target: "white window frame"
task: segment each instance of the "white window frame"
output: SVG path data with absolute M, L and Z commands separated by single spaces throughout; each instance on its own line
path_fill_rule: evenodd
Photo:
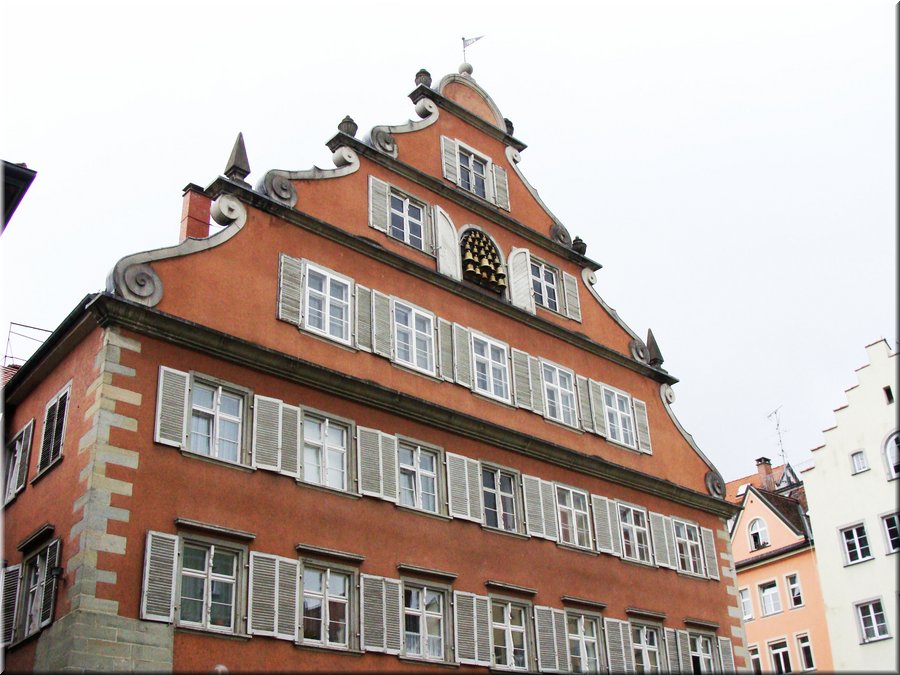
M 509 349 L 506 344 L 479 333 L 471 331 L 471 347 L 473 375 L 473 390 L 478 393 L 506 403 L 511 403 L 511 389 L 509 359 Z M 485 388 L 479 382 L 479 363 L 485 367 Z M 492 352 L 495 348 L 502 352 L 502 361 L 496 361 Z M 483 344 L 485 349 L 486 355 L 479 355 L 476 346 L 479 342 Z M 495 391 L 498 381 L 502 386 L 502 394 L 498 395 Z M 499 368 L 499 374 L 494 371 Z
M 241 627 L 242 616 L 246 613 L 242 600 L 246 594 L 244 575 L 244 571 L 248 558 L 246 549 L 242 546 L 210 540 L 204 537 L 178 536 L 177 586 L 175 598 L 177 610 L 176 621 L 179 626 L 200 630 L 228 634 L 243 634 Z M 213 583 L 230 583 L 232 587 L 231 606 L 231 626 L 218 626 L 211 623 L 212 587 Z M 203 580 L 202 617 L 200 621 L 185 620 L 182 615 L 183 606 L 184 576 Z M 205 550 L 206 570 L 185 570 L 184 563 L 186 547 L 200 548 Z M 217 548 L 234 556 L 233 576 L 218 574 L 213 571 L 214 556 Z
M 751 671 L 755 673 L 762 673 L 762 662 L 758 644 L 754 644 L 752 645 L 748 645 L 748 651 L 751 664 Z
M 789 609 L 795 609 L 803 607 L 805 604 L 802 588 L 799 577 L 799 573 L 795 571 L 784 576 Z M 795 588 L 799 599 L 799 603 L 795 603 L 794 590 Z
M 391 316 L 393 347 L 393 358 L 394 362 L 423 373 L 434 376 L 436 371 L 435 333 L 435 318 L 434 314 L 402 300 L 391 297 Z M 409 346 L 409 360 L 401 358 L 399 348 L 401 335 L 405 336 Z M 426 365 L 422 366 L 418 362 L 419 340 L 424 340 L 426 347 Z M 409 325 L 405 325 L 399 322 L 397 318 L 398 309 L 408 312 L 409 320 Z M 416 326 L 417 318 L 425 319 L 428 323 L 428 331 L 420 331 Z
M 16 591 L 14 621 L 11 644 L 17 643 L 32 635 L 40 632 L 43 628 L 41 619 L 44 597 L 47 585 L 47 569 L 49 552 L 52 544 L 57 541 L 57 564 L 59 564 L 59 539 L 44 543 L 24 558 L 20 568 L 20 575 Z
M 483 522 L 485 527 L 508 532 L 522 532 L 522 512 L 519 489 L 521 479 L 518 473 L 505 468 L 482 464 L 481 469 L 481 479 L 482 501 L 484 512 Z M 487 516 L 488 506 L 487 494 L 494 494 L 496 502 L 497 525 L 489 525 Z M 501 487 L 501 480 L 504 476 L 510 479 L 511 487 L 511 492 L 503 491 Z M 486 486 L 484 476 L 486 472 L 493 475 L 494 488 Z M 507 515 L 511 515 L 512 519 L 511 527 L 507 527 L 504 521 Z M 512 513 L 510 514 L 504 503 L 504 496 L 512 507 Z
M 508 670 L 527 671 L 531 670 L 531 649 L 529 644 L 530 628 L 530 617 L 532 613 L 531 604 L 500 598 L 490 597 L 491 621 L 491 642 L 492 648 L 491 655 L 492 667 L 497 669 Z M 513 634 L 521 634 L 523 649 L 523 665 L 515 665 L 513 639 Z M 513 626 L 511 614 L 513 608 L 522 613 L 522 626 Z M 503 663 L 497 661 L 497 647 L 504 648 L 507 660 Z M 495 621 L 495 607 L 503 607 L 503 616 L 501 621 Z M 499 646 L 496 637 L 497 630 L 502 632 L 504 643 Z
M 865 644 L 891 638 L 882 601 L 880 597 L 861 601 L 854 603 L 854 608 L 860 640 L 860 644 Z M 872 637 L 867 635 L 866 621 L 867 617 L 871 622 Z
M 634 661 L 635 672 L 658 673 L 663 671 L 663 655 L 660 646 L 665 634 L 658 626 L 632 622 L 630 625 L 632 649 Z M 647 636 L 651 634 L 655 636 L 655 647 L 649 644 Z M 650 655 L 655 653 L 656 660 L 656 666 L 651 663 Z M 643 671 L 639 670 L 639 662 Z
M 900 432 L 895 432 L 890 435 L 885 443 L 884 451 L 888 480 L 894 480 L 900 477 Z
M 769 539 L 767 525 L 763 518 L 757 517 L 750 522 L 747 529 L 749 550 L 753 551 L 761 549 L 769 546 Z M 758 541 L 754 539 L 754 534 L 758 534 Z
M 353 309 L 352 305 L 353 287 L 353 280 L 337 273 L 304 260 L 303 319 L 303 328 L 328 339 L 347 345 L 351 344 L 353 331 L 352 326 Z M 332 304 L 338 304 L 333 299 L 331 293 L 332 284 L 339 284 L 346 287 L 346 297 L 344 304 L 342 323 L 345 329 L 346 335 L 336 335 L 331 332 L 330 321 Z M 322 297 L 323 307 L 322 311 L 323 327 L 313 325 L 310 320 L 311 293 Z M 325 278 L 325 291 L 320 291 L 311 289 L 310 278 L 313 273 Z
M 191 372 L 190 377 L 190 390 L 188 400 L 188 410 L 185 449 L 197 455 L 233 464 L 248 465 L 246 436 L 249 395 L 245 389 L 202 375 Z M 220 438 L 220 425 L 222 421 L 236 422 L 238 426 L 236 459 L 230 459 L 220 456 L 219 444 Z M 201 452 L 193 442 L 193 423 L 195 412 L 199 408 L 199 416 L 211 418 L 210 439 L 210 453 Z M 222 395 L 227 395 L 238 399 L 240 407 L 238 415 L 234 416 L 219 410 Z M 213 391 L 213 408 L 206 408 L 195 404 L 195 394 L 198 387 Z
M 302 561 L 300 573 L 300 585 L 298 614 L 299 624 L 297 628 L 300 644 L 307 646 L 311 645 L 323 648 L 339 650 L 349 650 L 355 646 L 354 636 L 359 632 L 355 622 L 355 609 L 356 605 L 355 590 L 359 586 L 356 571 L 344 567 L 314 562 Z M 320 639 L 308 638 L 305 634 L 305 602 L 307 597 L 320 601 L 321 614 L 319 619 Z M 331 621 L 331 603 L 343 604 L 345 608 L 344 642 L 331 641 L 329 634 L 329 625 Z M 329 588 L 332 573 L 346 577 L 345 597 L 332 594 Z M 306 589 L 306 571 L 314 571 L 322 574 L 322 591 L 317 591 Z
M 871 547 L 868 542 L 868 538 L 864 522 L 859 523 L 841 528 L 839 532 L 846 566 L 862 563 L 873 559 Z M 854 555 L 858 556 L 854 561 L 853 557 Z
M 566 611 L 566 631 L 568 643 L 569 659 L 568 667 L 571 672 L 594 673 L 603 670 L 603 660 L 602 656 L 603 650 L 601 637 L 602 631 L 602 620 L 599 616 L 582 612 Z M 587 654 L 589 647 L 593 647 L 595 667 L 591 667 L 590 658 Z M 585 628 L 589 624 L 594 626 L 593 636 L 589 635 Z M 575 626 L 575 632 L 572 631 L 573 621 Z M 577 650 L 573 648 L 573 644 L 577 645 Z M 578 668 L 576 669 L 576 659 Z
M 891 555 L 900 551 L 900 513 L 894 512 L 881 517 L 885 539 L 885 549 L 886 555 Z M 895 534 L 896 545 L 892 545 L 891 531 L 892 527 L 890 521 L 892 521 Z
M 617 503 L 622 555 L 624 559 L 649 565 L 653 565 L 653 558 L 648 515 L 645 508 L 621 502 Z M 632 544 L 633 553 L 629 554 L 626 539 L 626 532 L 630 532 Z M 626 511 L 631 514 L 631 519 L 635 522 L 627 522 L 625 516 Z M 641 555 L 643 551 L 646 555 Z
M 388 205 L 387 234 L 392 238 L 408 245 L 417 250 L 426 252 L 426 229 L 428 225 L 428 207 L 426 203 L 390 185 L 388 189 Z M 420 228 L 420 245 L 415 244 L 412 240 L 412 234 L 410 230 L 410 223 L 416 223 Z M 408 212 L 411 204 L 420 210 L 422 218 L 416 222 Z M 394 220 L 395 214 L 402 223 L 402 237 L 395 234 Z M 395 199 L 402 203 L 402 211 L 396 210 L 394 206 Z
M 757 585 L 760 602 L 761 614 L 762 617 L 771 616 L 782 612 L 783 608 L 777 579 L 772 579 L 760 583 Z M 768 597 L 771 601 L 767 602 Z
M 742 618 L 745 622 L 753 619 L 754 615 L 752 599 L 752 595 L 749 587 L 744 587 L 739 590 L 739 601 L 742 614 Z
M 540 363 L 544 390 L 544 413 L 546 418 L 553 420 L 574 428 L 578 427 L 578 415 L 576 399 L 576 380 L 574 372 L 569 369 L 542 359 Z M 562 383 L 563 375 L 568 379 L 571 388 L 564 388 Z M 551 398 L 555 398 L 556 414 L 551 414 Z M 551 380 L 548 373 L 554 376 Z
M 699 672 L 704 673 L 709 673 L 714 672 L 715 668 L 714 650 L 718 647 L 714 636 L 702 633 L 689 632 L 690 656 L 693 670 L 697 672 L 696 667 L 699 666 Z
M 850 455 L 852 475 L 858 474 L 868 470 L 870 468 L 864 451 L 860 449 L 851 453 Z
M 574 488 L 556 484 L 559 542 L 580 548 L 592 549 L 592 539 L 590 521 L 590 497 L 587 492 Z M 576 501 L 579 496 L 583 504 L 583 509 L 577 506 Z M 566 533 L 565 520 L 569 523 L 568 529 L 569 533 L 567 538 Z
M 768 642 L 767 645 L 773 672 L 778 673 L 783 673 L 792 672 L 793 668 L 790 659 L 790 650 L 788 640 L 785 636 Z M 787 668 L 784 667 L 786 662 Z
M 691 575 L 705 577 L 704 565 L 703 546 L 700 528 L 697 524 L 679 519 L 672 518 L 678 571 Z M 684 529 L 684 534 L 679 532 L 679 528 Z
M 29 463 L 31 457 L 30 448 L 26 446 L 26 437 L 30 446 L 33 442 L 34 419 L 31 419 L 5 446 L 5 478 L 3 498 L 3 505 L 7 504 L 13 500 L 18 492 L 17 488 L 18 476 L 20 472 L 20 465 L 23 460 L 23 455 L 27 455 Z M 30 467 L 26 467 L 25 483 L 27 483 L 27 472 Z
M 457 145 L 455 161 L 457 166 L 457 185 L 462 189 L 471 194 L 491 202 L 495 202 L 493 179 L 493 163 L 491 159 L 477 150 L 457 139 Z M 470 180 L 470 187 L 464 185 L 463 173 L 464 169 L 462 155 L 467 155 L 470 167 L 465 167 L 465 170 L 474 176 L 474 160 L 478 160 L 484 164 L 484 172 L 483 176 L 485 189 L 483 195 L 478 193 L 474 180 Z
M 803 671 L 811 671 L 816 670 L 815 659 L 813 651 L 812 644 L 809 634 L 805 633 L 799 633 L 794 635 L 798 653 L 799 665 Z M 804 652 L 804 647 L 808 648 L 808 652 L 809 660 Z
M 318 485 L 325 488 L 343 491 L 349 491 L 351 482 L 350 469 L 351 465 L 350 458 L 353 434 L 352 426 L 346 422 L 335 420 L 328 416 L 315 412 L 303 409 L 301 422 L 302 434 L 302 480 L 306 483 Z M 307 475 L 307 446 L 317 449 L 320 458 L 318 476 L 314 479 Z M 330 484 L 328 479 L 333 467 L 332 454 L 340 453 L 342 484 L 339 488 Z M 333 427 L 341 428 L 344 433 L 344 446 L 340 447 L 330 444 L 328 431 Z M 321 438 L 317 441 L 311 441 L 306 432 L 306 421 L 316 422 L 320 424 Z
M 532 256 L 530 260 L 529 274 L 532 293 L 536 305 L 559 314 L 563 314 L 563 309 L 560 292 L 561 285 L 560 281 L 561 277 L 559 269 Z M 550 295 L 547 290 L 551 287 L 555 297 L 553 301 L 554 306 L 551 305 Z M 546 277 L 548 273 L 553 277 L 552 283 L 548 283 Z
M 442 512 L 442 495 L 440 475 L 440 469 L 443 460 L 440 450 L 435 448 L 421 445 L 413 441 L 398 437 L 397 452 L 397 474 L 398 478 L 397 505 L 418 510 L 427 513 L 438 514 Z M 423 507 L 423 481 L 430 478 L 433 482 L 434 488 L 434 510 Z M 403 503 L 404 495 L 402 480 L 403 474 L 412 475 L 413 489 L 413 504 Z M 433 457 L 433 470 L 424 469 L 421 464 L 421 458 L 424 453 Z M 403 463 L 401 458 L 404 449 L 413 452 L 413 465 Z
M 637 449 L 637 441 L 636 426 L 632 398 L 628 393 L 604 384 L 602 388 L 604 413 L 606 417 L 607 439 L 632 449 Z M 626 410 L 619 409 L 623 403 Z M 612 397 L 612 406 L 608 399 Z
M 423 583 L 404 581 L 403 586 L 403 655 L 410 658 L 421 659 L 434 662 L 443 662 L 447 660 L 448 652 L 448 641 L 447 636 L 449 597 L 448 589 L 444 586 L 439 586 Z M 419 652 L 410 651 L 409 644 L 410 635 L 407 629 L 407 621 L 409 617 L 419 619 Z M 431 654 L 429 640 L 432 636 L 428 631 L 428 619 L 438 622 L 440 642 L 441 646 L 440 654 Z M 436 612 L 427 610 L 426 598 L 430 592 L 440 597 L 440 610 Z M 407 594 L 411 590 L 419 595 L 419 608 L 409 608 L 407 601 Z

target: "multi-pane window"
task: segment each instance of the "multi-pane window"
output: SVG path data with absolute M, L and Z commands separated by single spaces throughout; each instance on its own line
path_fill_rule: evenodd
M 690 653 L 693 673 L 706 673 L 713 672 L 713 641 L 710 636 L 697 634 L 689 635 Z
M 591 536 L 590 531 L 587 494 L 577 490 L 557 485 L 557 500 L 559 516 L 560 534 L 561 542 L 587 548 L 591 547 Z
M 650 542 L 646 513 L 641 509 L 623 504 L 619 504 L 619 514 L 623 551 L 623 557 L 645 563 L 651 563 Z
M 482 470 L 482 479 L 484 510 L 484 521 L 487 526 L 515 532 L 518 528 L 515 492 L 515 476 L 511 472 L 485 467 Z
M 791 673 L 792 671 L 788 646 L 786 641 L 779 641 L 769 645 L 769 651 L 775 674 Z
M 394 327 L 395 359 L 400 362 L 419 370 L 434 374 L 434 319 L 432 315 L 421 311 L 411 306 L 395 300 L 394 307 Z
M 349 343 L 350 339 L 350 282 L 311 265 L 307 267 L 305 327 L 339 341 Z
M 795 573 L 785 576 L 789 601 L 791 608 L 801 607 L 804 604 L 801 586 L 799 580 L 799 575 Z
M 859 626 L 861 633 L 862 641 L 867 642 L 884 638 L 889 637 L 882 602 L 879 600 L 874 600 L 856 605 L 857 616 L 859 621 Z
M 900 516 L 896 513 L 883 517 L 883 522 L 885 530 L 886 542 L 886 549 L 888 554 L 897 552 L 900 548 Z
M 474 383 L 476 391 L 501 400 L 508 401 L 510 397 L 509 384 L 509 372 L 507 346 L 478 335 L 473 335 L 472 340 L 475 378 Z
M 599 636 L 600 632 L 597 618 L 586 615 L 569 613 L 567 617 L 567 629 L 569 649 L 569 669 L 575 673 L 594 673 L 600 671 L 599 648 Z
M 753 619 L 752 599 L 748 588 L 744 588 L 739 590 L 739 596 L 743 620 L 746 621 Z
M 191 415 L 190 448 L 193 452 L 233 462 L 239 461 L 241 453 L 242 419 L 244 400 L 243 396 L 219 386 L 209 385 L 195 381 L 192 386 L 191 399 Z
M 852 453 L 851 456 L 852 470 L 854 474 L 859 473 L 868 469 L 868 465 L 864 451 L 860 450 Z
M 888 468 L 888 478 L 892 480 L 900 476 L 900 434 L 894 433 L 887 441 L 885 447 L 885 452 Z
M 559 311 L 558 292 L 558 273 L 556 269 L 532 258 L 531 263 L 531 274 L 533 294 L 536 303 L 554 311 Z
M 406 655 L 419 656 L 427 659 L 444 660 L 444 592 L 426 587 L 417 587 L 405 586 L 404 591 L 404 642 Z
M 660 664 L 659 629 L 650 626 L 631 624 L 631 633 L 635 670 L 636 672 L 655 673 L 660 672 Z
M 482 198 L 487 198 L 487 178 L 488 164 L 487 160 L 467 150 L 460 147 L 458 151 L 459 171 L 459 185 L 464 189 L 473 193 Z
M 347 464 L 349 437 L 349 432 L 346 426 L 325 418 L 304 414 L 303 419 L 303 477 L 305 481 L 340 490 L 347 490 Z
M 577 426 L 574 387 L 574 377 L 572 372 L 552 364 L 543 363 L 543 373 L 545 396 L 545 411 L 547 417 L 571 426 Z
M 180 588 L 179 619 L 181 625 L 226 632 L 235 632 L 235 604 L 239 554 L 235 551 L 216 545 L 185 542 L 182 551 Z
M 4 458 L 5 462 L 3 502 L 5 503 L 11 500 L 17 492 L 24 488 L 27 477 L 29 452 L 32 436 L 33 420 L 23 429 L 6 445 Z
M 759 585 L 760 602 L 762 615 L 766 616 L 777 613 L 782 611 L 781 601 L 776 580 L 763 584 Z
M 766 523 L 760 518 L 755 519 L 749 524 L 748 531 L 750 538 L 751 550 L 756 550 L 768 546 L 769 543 Z
M 401 443 L 399 447 L 399 463 L 400 467 L 399 486 L 399 504 L 431 512 L 437 512 L 437 471 L 438 457 L 436 452 L 419 447 Z
M 673 519 L 675 540 L 679 570 L 693 574 L 704 575 L 701 539 L 699 527 L 695 524 Z
M 872 558 L 864 525 L 860 524 L 841 531 L 841 535 L 847 564 L 851 564 L 867 560 Z
M 8 601 L 13 608 L 18 604 L 15 625 L 3 627 L 4 641 L 8 638 L 19 640 L 33 634 L 40 630 L 42 623 L 46 625 L 52 618 L 55 588 L 50 571 L 58 562 L 59 540 L 55 540 L 24 561 L 18 589 L 3 589 L 13 591 L 10 600 L 4 599 L 4 622 L 13 620 L 12 614 L 7 614 Z
M 40 449 L 40 454 L 38 468 L 39 472 L 53 464 L 62 454 L 67 414 L 69 393 L 68 385 L 52 399 L 47 405 Z
M 804 671 L 813 670 L 815 669 L 815 665 L 812 648 L 811 641 L 808 635 L 804 634 L 796 637 L 801 666 Z
M 630 397 L 614 390 L 604 387 L 603 392 L 607 422 L 608 438 L 630 447 L 635 447 L 634 424 Z
M 750 656 L 752 671 L 753 672 L 758 674 L 762 672 L 761 660 L 759 652 L 759 648 L 756 646 L 752 646 L 748 648 Z
M 348 623 L 351 581 L 349 574 L 326 568 L 305 567 L 303 571 L 302 580 L 302 627 L 304 643 L 314 643 L 329 647 L 348 648 Z
M 402 241 L 420 250 L 424 250 L 424 243 L 425 211 L 423 204 L 392 190 L 389 197 L 390 207 L 389 234 L 393 237 Z
M 528 662 L 526 632 L 526 608 L 513 602 L 496 600 L 491 600 L 492 619 L 493 666 L 523 670 L 528 670 Z

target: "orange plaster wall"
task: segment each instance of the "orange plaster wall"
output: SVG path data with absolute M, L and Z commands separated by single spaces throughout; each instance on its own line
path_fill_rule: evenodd
M 802 541 L 804 536 L 795 534 L 776 514 L 755 495 L 751 492 L 744 502 L 744 509 L 735 525 L 732 547 L 733 554 L 736 564 L 746 559 Z M 757 518 L 762 518 L 767 526 L 770 546 L 751 552 L 748 529 L 751 522 Z

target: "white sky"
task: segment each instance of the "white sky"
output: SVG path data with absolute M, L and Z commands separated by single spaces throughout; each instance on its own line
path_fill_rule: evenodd
M 780 405 L 788 461 L 801 462 L 821 440 L 865 356 L 864 345 L 883 337 L 897 348 L 896 124 L 896 9 L 889 0 L 741 2 L 453 2 L 308 2 L 48 3 L 0 2 L 0 158 L 26 163 L 39 174 L 0 241 L 0 334 L 5 340 L 10 320 L 53 329 L 86 293 L 102 290 L 108 270 L 125 254 L 177 243 L 182 189 L 189 181 L 205 186 L 223 171 L 237 131 L 245 135 L 254 184 L 267 170 L 333 166 L 325 145 L 346 113 L 359 122 L 361 137 L 375 124 L 396 124 L 416 115 L 407 97 L 422 66 L 438 81 L 462 62 L 460 36 L 487 36 L 467 50 L 476 81 L 488 91 L 528 147 L 519 166 L 571 233 L 587 241 L 587 255 L 603 264 L 596 289 L 640 336 L 652 327 L 671 373 L 680 379 L 674 410 L 727 480 L 755 471 L 756 456 L 780 457 L 774 423 L 766 416 Z M 27 357 L 32 344 L 13 337 L 12 354 Z

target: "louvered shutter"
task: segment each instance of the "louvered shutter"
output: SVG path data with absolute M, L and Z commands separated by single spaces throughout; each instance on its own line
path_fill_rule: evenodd
M 16 483 L 15 492 L 17 493 L 24 489 L 26 483 L 29 466 L 30 450 L 33 434 L 34 420 L 32 419 L 28 424 L 23 432 L 21 448 L 16 458 L 17 465 L 16 468 Z
M 670 628 L 665 628 L 665 642 L 667 658 L 668 671 L 672 673 L 677 673 L 681 671 L 678 649 L 678 643 L 676 631 Z
M 605 406 L 602 388 L 602 384 L 593 380 L 589 380 L 589 389 L 592 413 L 593 413 L 594 432 L 600 436 L 607 437 L 607 430 Z
M 161 366 L 159 372 L 156 419 L 154 440 L 159 443 L 181 448 L 185 444 L 189 377 L 188 373 Z
M 581 323 L 581 312 L 577 278 L 566 272 L 562 273 L 565 298 L 565 305 L 566 315 L 570 318 Z
M 360 492 L 365 495 L 381 498 L 383 494 L 382 481 L 381 442 L 380 438 L 381 434 L 378 430 L 357 426 L 357 451 Z
M 610 554 L 617 555 L 614 545 L 614 533 L 611 529 L 609 516 L 610 504 L 608 499 L 604 497 L 592 494 L 591 497 L 594 525 L 596 536 L 596 546 L 599 551 Z
M 628 622 L 608 618 L 604 619 L 607 643 L 608 665 L 610 672 L 614 673 L 633 672 L 633 655 L 631 651 L 630 626 Z
M 670 557 L 666 539 L 665 523 L 667 518 L 660 513 L 649 512 L 649 519 L 650 523 L 651 537 L 656 564 L 661 567 L 675 568 L 675 562 Z
M 437 322 L 438 324 L 438 339 L 440 363 L 440 374 L 443 379 L 450 382 L 454 382 L 454 367 L 453 354 L 452 331 L 452 323 L 443 319 L 439 318 Z
M 612 536 L 613 555 L 622 556 L 622 547 L 621 530 L 618 504 L 613 500 L 609 500 L 609 514 L 610 528 Z
M 59 457 L 62 450 L 67 412 L 67 407 L 69 394 L 68 390 L 59 396 L 56 408 L 56 416 L 53 434 L 53 444 L 51 452 L 51 462 Z
M 494 197 L 495 203 L 498 207 L 508 211 L 510 210 L 509 194 L 507 172 L 503 167 L 493 163 L 494 187 Z
M 541 606 L 534 606 L 534 613 L 539 669 L 543 672 L 568 672 L 568 644 L 565 611 Z
M 50 464 L 51 460 L 54 441 L 54 431 L 56 424 L 56 420 L 58 404 L 58 400 L 56 400 L 46 409 L 45 419 L 42 434 L 42 441 L 38 469 L 39 471 Z
M 388 229 L 389 213 L 389 197 L 390 189 L 387 183 L 373 176 L 369 176 L 369 226 L 386 233 Z
M 475 596 L 475 615 L 476 637 L 477 663 L 480 665 L 485 665 L 490 666 L 492 657 L 491 652 L 491 614 L 490 599 L 485 596 Z
M 383 481 L 382 490 L 382 497 L 386 500 L 393 502 L 397 502 L 398 484 L 398 461 L 397 440 L 395 436 L 389 435 L 382 432 L 380 435 L 381 451 L 382 477 Z
M 666 543 L 672 570 L 680 568 L 678 564 L 677 552 L 674 535 L 674 524 L 671 518 L 666 517 L 664 522 Z
M 374 290 L 372 291 L 373 317 L 373 323 L 374 327 L 373 336 L 373 351 L 377 354 L 388 358 L 392 358 L 392 322 L 390 300 L 389 296 Z
M 445 178 L 455 184 L 458 184 L 458 154 L 457 143 L 455 140 L 442 136 L 441 139 L 443 174 Z
M 280 557 L 277 560 L 278 572 L 276 638 L 295 641 L 297 633 L 299 602 L 299 560 Z
M 733 647 L 731 640 L 726 637 L 718 637 L 718 650 L 720 658 L 721 668 L 722 672 L 727 673 L 732 673 L 736 672 Z
M 642 401 L 638 399 L 633 399 L 634 416 L 638 442 L 638 449 L 642 452 L 652 454 L 652 449 L 650 437 L 650 429 L 648 419 L 646 404 Z
M 544 400 L 544 387 L 542 369 L 541 364 L 539 359 L 535 357 L 529 357 L 531 387 L 532 399 L 532 410 L 541 415 L 545 415 Z
M 367 351 L 372 351 L 372 290 L 358 284 L 355 287 L 356 300 L 355 305 L 356 316 L 355 333 L 355 343 L 357 348 Z
M 576 383 L 578 399 L 581 415 L 580 414 L 582 428 L 586 431 L 590 432 L 594 432 L 594 419 L 591 408 L 589 384 L 588 379 L 580 375 L 576 377 Z
M 47 560 L 43 581 L 42 579 L 40 626 L 44 627 L 52 623 L 54 611 L 56 594 L 57 580 L 52 573 L 53 568 L 59 565 L 60 539 L 55 539 L 48 544 L 47 549 Z
M 677 630 L 677 635 L 679 647 L 679 653 L 682 672 L 692 672 L 692 667 L 690 643 L 689 633 L 684 630 Z
M 391 579 L 384 579 L 385 597 L 385 651 L 390 654 L 399 654 L 403 645 L 403 623 L 402 590 L 400 581 Z
M 513 248 L 509 255 L 507 264 L 509 273 L 510 297 L 512 304 L 532 314 L 536 312 L 532 286 L 530 253 L 528 249 Z
M 435 253 L 438 272 L 458 281 L 462 279 L 459 244 L 456 230 L 448 214 L 436 205 L 433 209 L 436 247 Z
M 3 570 L 2 593 L 2 635 L 0 635 L 0 643 L 4 646 L 9 644 L 13 638 L 16 623 L 18 591 L 20 575 L 21 575 L 21 565 L 16 565 L 7 567 Z
M 526 353 L 516 349 L 511 350 L 513 374 L 513 380 L 515 396 L 515 402 L 518 407 L 528 409 L 532 409 L 532 396 L 529 363 L 529 357 Z
M 541 482 L 539 478 L 526 475 L 522 476 L 523 497 L 525 504 L 526 525 L 527 533 L 532 536 L 545 537 L 544 518 L 544 511 L 542 505 Z
M 478 461 L 463 456 L 446 452 L 447 477 L 450 516 L 482 523 L 480 480 L 480 469 Z
M 430 255 L 435 255 L 436 251 L 435 252 L 434 210 L 426 207 L 424 211 L 423 222 L 424 248 L 424 252 Z
M 457 591 L 454 595 L 455 652 L 457 661 L 462 664 L 477 664 L 476 635 L 475 612 L 475 596 L 471 594 Z
M 558 538 L 556 491 L 554 484 L 548 481 L 541 481 L 542 506 L 544 514 L 544 537 L 557 542 Z
M 385 651 L 385 598 L 383 578 L 369 575 L 361 575 L 361 582 L 362 589 L 361 596 L 362 609 L 361 634 L 362 645 L 364 650 L 381 652 Z
M 146 544 L 141 611 L 141 619 L 171 623 L 174 616 L 174 602 L 178 547 L 178 536 L 152 531 L 148 531 Z
M 470 334 L 469 330 L 455 323 L 453 323 L 453 340 L 456 382 L 466 387 L 472 387 L 472 372 L 471 357 Z
M 720 578 L 718 566 L 718 560 L 715 543 L 714 534 L 712 530 L 708 528 L 700 528 L 704 552 L 704 556 L 706 563 L 706 569 L 707 577 L 718 580 Z
M 282 403 L 281 408 L 281 430 L 280 463 L 281 473 L 299 478 L 301 465 L 300 427 L 301 413 L 300 408 Z
M 254 468 L 270 470 L 276 472 L 280 471 L 280 455 L 282 420 L 281 410 L 282 402 L 278 399 L 257 395 L 254 398 L 253 449 L 253 464 Z
M 280 257 L 279 280 L 278 309 L 278 319 L 299 326 L 301 321 L 303 298 L 302 275 L 302 261 L 282 253 Z
M 569 668 L 569 648 L 566 613 L 561 610 L 554 609 L 553 611 L 556 642 L 556 647 L 558 670 L 562 672 L 568 672 Z
M 275 636 L 276 630 L 277 600 L 277 582 L 278 568 L 276 556 L 262 553 L 251 552 L 249 565 L 248 632 L 255 635 Z
M 469 509 L 470 519 L 479 523 L 483 522 L 483 511 L 481 473 L 480 461 L 468 458 L 467 465 L 469 500 Z

